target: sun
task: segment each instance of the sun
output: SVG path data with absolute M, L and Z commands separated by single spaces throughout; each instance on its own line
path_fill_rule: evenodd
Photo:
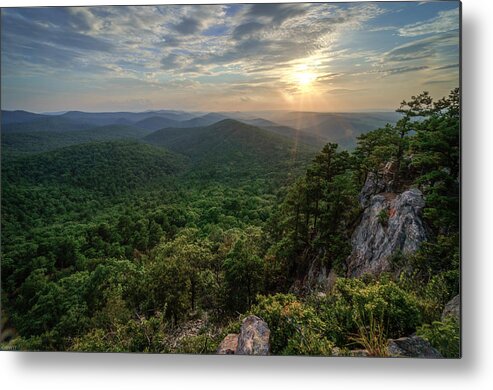
M 293 83 L 297 85 L 300 90 L 305 91 L 312 89 L 313 85 L 316 80 L 318 76 L 314 71 L 312 71 L 308 65 L 303 64 L 297 66 L 293 71 L 291 76 Z
M 298 83 L 301 87 L 305 87 L 311 85 L 316 78 L 317 78 L 316 74 L 306 71 L 302 71 L 304 72 L 299 72 L 295 74 L 295 77 Z

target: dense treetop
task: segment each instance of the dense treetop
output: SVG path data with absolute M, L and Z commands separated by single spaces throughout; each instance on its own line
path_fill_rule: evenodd
M 181 352 L 213 353 L 224 334 L 238 330 L 238 320 L 250 312 L 262 317 L 270 326 L 273 354 L 330 354 L 334 351 L 367 348 L 374 354 L 383 354 L 380 342 L 417 332 L 428 338 L 446 356 L 458 356 L 458 323 L 439 318 L 445 303 L 459 292 L 459 184 L 460 164 L 459 91 L 435 103 L 426 92 L 400 104 L 400 120 L 360 135 L 354 151 L 329 142 L 319 150 L 259 127 L 228 119 L 202 127 L 149 129 L 118 125 L 71 131 L 2 133 L 2 220 L 2 309 L 8 320 L 4 326 L 15 330 L 16 337 L 3 342 L 21 349 L 58 350 Z M 420 188 L 427 202 L 422 215 L 431 236 L 415 254 L 395 254 L 390 274 L 348 279 L 346 262 L 351 249 L 351 237 L 363 210 L 358 194 L 370 174 L 386 180 L 387 190 L 397 194 L 411 188 Z M 305 283 L 313 265 L 323 266 L 330 273 L 331 288 L 320 292 Z M 189 335 L 185 330 L 190 323 L 200 323 L 200 330 Z M 93 121 L 93 116 L 72 112 L 66 120 L 78 117 Z M 442 333 L 454 342 L 445 343 Z

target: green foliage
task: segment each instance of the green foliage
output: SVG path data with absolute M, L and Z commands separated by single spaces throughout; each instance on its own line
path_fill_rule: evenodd
M 327 336 L 339 346 L 343 347 L 349 344 L 354 335 L 364 336 L 361 330 L 375 331 L 378 337 L 395 338 L 411 334 L 421 322 L 421 316 L 418 303 L 414 296 L 399 288 L 397 284 L 385 278 L 365 284 L 361 279 L 344 279 L 340 278 L 336 282 L 334 289 L 327 297 L 315 300 L 313 304 L 322 320 L 327 326 L 326 330 Z
M 191 157 L 195 168 L 191 176 L 195 179 L 203 181 L 211 181 L 215 180 L 232 184 L 250 180 L 267 179 L 273 188 L 280 183 L 280 179 L 284 177 L 286 172 L 293 174 L 300 170 L 316 152 L 315 148 L 302 144 L 295 144 L 291 139 L 254 126 L 233 120 L 227 119 L 205 127 L 177 128 L 166 128 L 155 132 L 145 137 L 145 141 L 151 144 L 165 147 L 173 151 Z
M 272 354 L 330 355 L 334 346 L 345 349 L 356 345 L 382 357 L 386 338 L 410 335 L 424 322 L 432 324 L 418 328 L 448 356 L 456 356 L 454 342 L 447 346 L 440 331 L 456 341 L 454 323 L 436 323 L 445 304 L 459 289 L 458 183 L 459 163 L 459 111 L 458 90 L 449 96 L 435 103 L 426 92 L 401 105 L 401 119 L 394 125 L 389 125 L 359 136 L 357 148 L 352 154 L 329 142 L 314 158 L 314 148 L 294 144 L 287 138 L 235 121 L 222 121 L 211 126 L 191 129 L 164 129 L 145 137 L 145 142 L 114 140 L 118 138 L 136 138 L 147 133 L 130 127 L 120 126 L 45 133 L 38 128 L 2 135 L 2 284 L 2 304 L 9 312 L 8 326 L 18 335 L 9 342 L 9 347 L 25 350 L 122 351 L 213 353 L 224 334 L 239 331 L 238 318 L 248 311 L 265 319 L 271 330 Z M 431 229 L 430 240 L 412 255 L 395 254 L 393 265 L 397 283 L 385 276 L 374 280 L 345 279 L 346 260 L 351 250 L 350 238 L 361 213 L 358 194 L 369 173 L 386 182 L 388 190 L 397 192 L 418 185 L 427 198 L 424 216 Z M 284 293 L 301 284 L 314 260 L 339 278 L 323 298 L 301 289 L 299 296 Z M 173 339 L 188 322 L 199 318 L 207 323 L 205 331 Z M 378 219 L 385 226 L 390 215 L 383 209 Z
M 378 175 L 383 167 L 389 162 L 394 160 L 399 150 L 399 137 L 395 127 L 390 125 L 374 130 L 359 136 L 357 145 L 354 154 L 357 163 L 360 185 L 364 182 L 368 173 L 373 173 Z
M 87 125 L 82 129 L 75 131 L 67 131 L 63 124 L 60 128 L 49 126 L 47 130 L 39 131 L 38 127 L 39 123 L 29 123 L 33 131 L 29 132 L 19 131 L 20 126 L 26 128 L 26 123 L 15 124 L 16 132 L 7 132 L 2 134 L 1 140 L 2 152 L 14 155 L 21 153 L 37 153 L 49 151 L 68 146 L 98 141 L 108 141 L 122 139 L 137 139 L 149 133 L 149 132 L 137 127 L 116 125 L 100 126 L 94 128 L 86 129 Z M 15 127 L 12 124 L 10 128 Z
M 323 252 L 323 264 L 341 271 L 344 267 L 344 262 L 350 252 L 350 236 L 352 232 L 352 227 L 359 213 L 357 179 L 355 173 L 352 169 L 353 159 L 347 151 L 338 151 L 337 144 L 327 144 L 313 162 L 307 171 L 306 177 L 298 180 L 291 188 L 279 210 L 282 215 L 278 219 L 278 224 L 272 227 L 271 235 L 282 237 L 283 243 L 275 247 L 274 256 L 278 257 L 287 267 L 285 271 L 290 279 L 306 274 L 308 265 L 313 258 Z
M 431 324 L 425 324 L 417 329 L 417 334 L 426 339 L 446 358 L 460 358 L 460 329 L 458 321 L 450 316 L 443 320 L 443 322 L 435 321 Z
M 412 137 L 410 146 L 413 157 L 411 167 L 419 173 L 415 182 L 423 189 L 427 202 L 424 214 L 428 222 L 438 233 L 445 234 L 457 232 L 459 228 L 459 202 L 460 144 L 459 89 L 454 89 L 449 96 L 435 103 L 426 95 L 426 105 L 422 104 L 423 96 L 418 97 L 414 102 L 406 103 L 414 115 L 424 116 L 424 120 L 415 124 L 416 134 Z
M 445 304 L 452 298 L 459 293 L 460 281 L 460 271 L 459 264 L 460 260 L 459 239 L 458 235 L 454 234 L 449 236 L 440 235 L 433 241 L 423 243 L 418 251 L 402 260 L 402 271 L 399 278 L 399 285 L 404 289 L 419 297 L 421 309 L 424 315 L 424 320 L 431 322 L 439 318 Z
M 184 162 L 184 158 L 160 149 L 133 141 L 112 141 L 71 146 L 45 153 L 10 159 L 5 167 L 2 167 L 2 182 L 11 185 L 32 185 L 49 184 L 70 185 L 100 192 L 105 195 L 114 195 L 122 191 L 150 185 L 156 180 L 179 171 Z
M 367 324 L 365 324 L 361 318 L 358 318 L 357 323 L 358 331 L 356 335 L 350 336 L 350 340 L 354 341 L 358 345 L 362 346 L 368 352 L 370 356 L 374 356 L 383 357 L 388 356 L 388 339 L 385 327 L 382 318 L 376 319 L 374 315 L 371 312 Z
M 189 336 L 185 337 L 180 341 L 178 346 L 176 350 L 177 353 L 192 354 L 212 354 L 216 351 L 220 344 L 221 340 L 208 334 L 200 334 L 195 336 Z
M 140 317 L 130 320 L 126 323 L 116 323 L 108 330 L 97 328 L 93 329 L 82 337 L 75 339 L 71 347 L 73 351 L 117 352 L 138 352 L 167 353 L 172 352 L 167 341 L 167 324 L 161 315 L 159 314 L 149 318 Z
M 382 226 L 386 227 L 388 223 L 389 215 L 388 210 L 384 209 L 383 209 L 378 213 L 377 217 L 379 222 Z
M 243 237 L 239 237 L 226 257 L 223 264 L 225 275 L 227 301 L 230 307 L 242 313 L 249 308 L 254 301 L 256 295 L 261 291 L 263 279 L 263 262 L 260 256 L 260 248 L 258 247 L 261 237 L 261 231 L 257 230 L 249 230 Z
M 324 336 L 325 330 L 325 325 L 320 319 L 312 308 L 297 300 L 296 296 L 289 294 L 277 294 L 272 296 L 260 296 L 258 299 L 258 304 L 251 308 L 251 312 L 266 321 L 271 331 L 271 336 L 270 340 L 272 353 L 286 355 L 330 355 L 332 350 L 333 344 Z

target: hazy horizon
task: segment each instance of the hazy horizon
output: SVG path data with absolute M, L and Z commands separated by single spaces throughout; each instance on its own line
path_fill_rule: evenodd
M 455 1 L 436 2 L 241 4 L 205 5 L 121 6 L 13 8 L 2 8 L 2 36 L 1 89 L 2 109 L 36 112 L 68 111 L 103 112 L 157 110 L 161 109 L 208 112 L 247 112 L 263 110 L 326 112 L 393 112 L 400 101 L 425 90 L 438 99 L 459 85 L 459 3 Z
M 256 113 L 287 112 L 311 113 L 324 114 L 347 114 L 370 113 L 391 113 L 396 112 L 396 110 L 386 109 L 369 109 L 358 111 L 326 111 L 304 110 L 302 111 L 286 109 L 268 110 L 232 110 L 226 111 L 222 110 L 212 111 L 205 110 L 201 111 L 175 108 L 165 108 L 147 109 L 143 108 L 139 110 L 117 110 L 95 111 L 90 111 L 75 109 L 71 109 L 56 111 L 34 111 L 22 109 L 7 109 L 1 108 L 2 111 L 24 111 L 42 115 L 50 115 L 54 116 L 58 115 L 62 115 L 69 112 L 80 112 L 97 114 L 108 113 L 128 112 L 129 113 L 143 113 L 150 112 L 169 111 L 184 112 L 192 114 L 202 115 L 210 113 L 239 113 L 252 114 Z

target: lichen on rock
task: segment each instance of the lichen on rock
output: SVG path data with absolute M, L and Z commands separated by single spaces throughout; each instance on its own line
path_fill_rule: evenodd
M 266 322 L 254 315 L 250 315 L 243 320 L 239 334 L 228 334 L 223 340 L 215 353 L 225 355 L 229 354 L 242 355 L 257 355 L 264 356 L 269 355 L 270 345 L 269 341 L 270 337 L 270 331 Z
M 367 273 L 376 274 L 390 270 L 390 258 L 398 253 L 407 254 L 412 253 L 419 249 L 420 244 L 427 239 L 427 232 L 421 217 L 421 212 L 425 205 L 423 194 L 415 187 L 400 194 L 390 193 L 382 193 L 373 195 L 362 203 L 367 205 L 361 217 L 361 221 L 353 233 L 351 241 L 352 251 L 347 260 L 348 276 L 356 277 Z M 385 214 L 385 222 L 383 217 Z

